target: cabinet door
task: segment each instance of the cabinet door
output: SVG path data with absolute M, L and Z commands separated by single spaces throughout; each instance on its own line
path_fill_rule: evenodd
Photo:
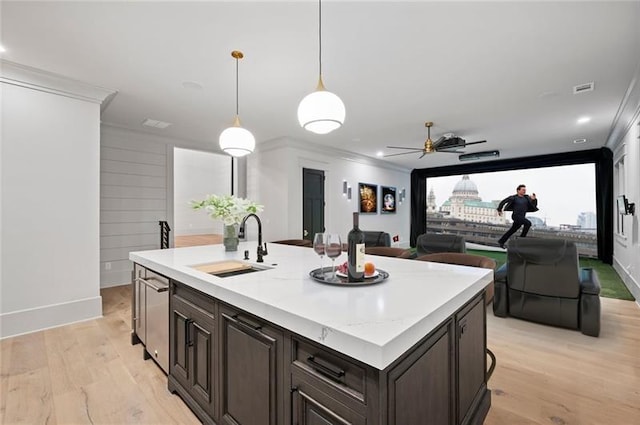
M 387 389 L 389 402 L 387 419 L 384 423 L 388 425 L 446 425 L 454 423 L 453 412 L 454 387 L 453 376 L 453 321 L 451 320 L 444 324 L 425 341 L 402 361 L 391 369 L 388 375 Z
M 216 358 L 214 354 L 215 346 L 215 324 L 213 318 L 196 308 L 191 311 L 191 320 L 188 327 L 187 344 L 190 348 L 189 359 L 191 362 L 189 373 L 190 373 L 190 386 L 189 391 L 191 395 L 195 400 L 210 416 L 215 417 L 214 380 L 216 375 L 214 371 Z
M 263 323 L 258 322 L 229 308 L 220 307 L 221 330 L 220 328 L 221 348 L 220 367 L 221 375 L 221 423 L 237 425 L 275 425 L 284 423 L 281 393 L 282 389 L 282 346 L 283 336 L 281 332 Z
M 457 322 L 458 352 L 458 390 L 459 394 L 458 401 L 458 423 L 462 423 L 465 417 L 477 396 L 481 395 L 480 389 L 484 388 L 486 371 L 485 303 L 482 298 L 469 310 L 462 313 Z
M 294 373 L 292 377 L 292 413 L 293 425 L 366 425 L 366 419 L 336 400 L 330 397 L 318 389 L 314 387 L 312 383 L 306 380 L 300 375 Z
M 190 348 L 188 344 L 188 337 L 191 324 L 190 314 L 191 308 L 185 303 L 175 297 L 171 297 L 170 302 L 170 331 L 169 374 L 177 379 L 183 387 L 188 388 L 190 381 Z

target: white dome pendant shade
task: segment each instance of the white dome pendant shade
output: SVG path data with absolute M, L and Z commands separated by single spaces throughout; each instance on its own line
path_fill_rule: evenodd
M 240 157 L 245 156 L 253 152 L 255 148 L 255 139 L 251 132 L 240 125 L 238 99 L 238 61 L 244 57 L 242 52 L 233 50 L 231 54 L 236 60 L 236 115 L 232 126 L 224 130 L 219 137 L 219 146 L 224 152 L 234 157 Z
M 319 17 L 318 34 L 319 48 L 318 52 L 319 72 L 319 78 L 316 90 L 302 99 L 298 107 L 298 121 L 303 128 L 317 134 L 327 134 L 343 125 L 346 113 L 345 106 L 341 99 L 335 94 L 326 90 L 322 80 L 322 46 L 321 42 L 322 38 L 322 9 L 321 0 L 318 0 L 318 12 Z
M 255 148 L 255 139 L 250 131 L 240 126 L 240 121 L 238 116 L 236 116 L 233 125 L 225 130 L 220 134 L 219 141 L 220 148 L 226 153 L 234 157 L 241 157 L 249 154 L 253 152 Z
M 298 119 L 301 126 L 307 130 L 317 134 L 326 134 L 340 127 L 344 122 L 346 113 L 345 106 L 341 99 L 333 93 L 326 90 L 320 76 L 317 89 L 303 98 L 298 107 Z

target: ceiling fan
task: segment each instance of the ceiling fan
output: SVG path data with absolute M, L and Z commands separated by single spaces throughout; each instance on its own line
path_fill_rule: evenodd
M 425 125 L 428 130 L 428 136 L 423 148 L 417 148 L 393 146 L 387 146 L 387 148 L 411 150 L 408 152 L 404 152 L 395 154 L 385 155 L 384 157 L 396 156 L 422 152 L 421 158 L 430 153 L 436 152 L 457 153 L 464 153 L 464 151 L 457 150 L 467 146 L 487 142 L 485 140 L 467 143 L 465 140 L 452 134 L 446 134 L 437 139 L 435 142 L 431 140 L 430 134 L 430 130 L 433 125 L 433 122 L 426 122 Z

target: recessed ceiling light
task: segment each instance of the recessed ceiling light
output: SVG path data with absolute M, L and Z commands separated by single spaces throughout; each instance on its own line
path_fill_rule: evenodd
M 583 124 L 588 122 L 592 119 L 590 117 L 584 116 L 579 118 L 578 117 L 577 123 L 579 124 Z
M 573 140 L 573 143 L 576 144 L 582 144 L 587 142 L 587 139 L 583 138 L 581 139 L 577 139 Z
M 383 151 L 378 151 L 376 154 L 376 156 L 381 157 L 385 154 L 384 153 Z
M 2 53 L 6 52 L 6 50 L 1 44 L 0 46 L 0 53 Z
M 203 85 L 201 83 L 194 81 L 184 81 L 182 84 L 183 88 L 191 90 L 201 91 L 203 89 Z
M 554 91 L 545 91 L 538 94 L 539 99 L 540 98 L 546 98 L 558 96 L 558 93 Z

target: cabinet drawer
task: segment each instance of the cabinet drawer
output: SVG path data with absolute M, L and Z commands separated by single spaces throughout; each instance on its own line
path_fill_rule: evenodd
M 201 310 L 211 316 L 215 316 L 215 308 L 216 304 L 215 299 L 205 294 L 172 280 L 172 295 L 180 299 L 188 304 Z
M 366 384 L 367 372 L 365 368 L 356 364 L 342 356 L 337 355 L 327 350 L 312 344 L 293 338 L 292 345 L 292 355 L 293 365 L 303 369 L 341 391 L 345 392 L 363 403 L 366 398 Z

